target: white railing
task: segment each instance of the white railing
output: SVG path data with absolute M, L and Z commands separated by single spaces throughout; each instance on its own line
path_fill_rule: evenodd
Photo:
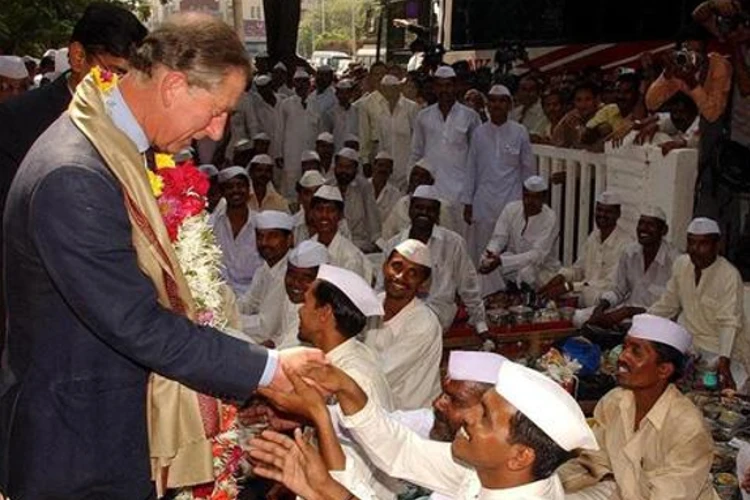
M 551 184 L 551 206 L 560 217 L 561 241 L 560 258 L 564 265 L 570 265 L 575 259 L 581 246 L 593 227 L 593 212 L 594 202 L 598 194 L 605 190 L 617 191 L 623 199 L 623 212 L 619 224 L 635 236 L 635 229 L 641 208 L 647 205 L 657 205 L 665 211 L 670 229 L 667 238 L 680 249 L 684 249 L 686 228 L 692 216 L 694 186 L 697 173 L 697 151 L 688 149 L 674 150 L 664 157 L 659 147 L 627 145 L 616 149 L 608 147 L 606 153 L 595 153 L 534 144 L 533 150 L 537 160 L 540 175 L 549 180 L 554 173 L 564 173 L 565 184 Z

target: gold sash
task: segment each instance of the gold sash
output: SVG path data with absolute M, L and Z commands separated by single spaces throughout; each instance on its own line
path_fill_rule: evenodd
M 158 294 L 159 303 L 166 308 L 194 320 L 195 305 L 171 243 L 158 206 L 150 186 L 142 156 L 132 141 L 114 125 L 105 108 L 104 97 L 90 74 L 78 86 L 69 110 L 73 122 L 95 147 L 109 169 L 121 184 L 132 229 L 132 238 L 140 269 L 151 279 Z M 176 488 L 213 482 L 212 452 L 211 441 L 207 436 L 218 429 L 219 402 L 156 374 L 151 374 L 148 388 L 147 413 L 152 476 L 161 497 L 166 488 Z

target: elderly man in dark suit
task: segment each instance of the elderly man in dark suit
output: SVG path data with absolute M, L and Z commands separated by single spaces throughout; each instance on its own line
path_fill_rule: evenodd
M 287 387 L 285 373 L 312 359 L 323 361 L 319 350 L 297 349 L 276 352 L 245 343 L 212 328 L 199 326 L 163 303 L 167 294 L 172 305 L 171 288 L 154 280 L 155 272 L 142 264 L 144 246 L 136 237 L 144 228 L 133 214 L 133 177 L 146 184 L 143 208 L 155 203 L 148 185 L 142 154 L 150 147 L 174 154 L 195 139 L 220 137 L 230 112 L 246 85 L 250 66 L 242 44 L 230 27 L 208 16 L 192 15 L 167 23 L 148 36 L 132 60 L 131 70 L 115 88 L 106 91 L 87 78 L 79 87 L 70 108 L 37 141 L 24 160 L 10 190 L 4 221 L 5 284 L 9 321 L 0 400 L 0 439 L 4 465 L 0 466 L 8 495 L 14 499 L 85 499 L 132 500 L 154 498 L 154 475 L 149 463 L 147 412 L 147 384 L 153 372 L 199 392 L 235 401 L 247 400 L 258 386 Z M 100 147 L 105 129 L 123 146 L 116 151 Z M 167 234 L 159 215 L 148 221 L 158 234 Z M 123 175 L 123 166 L 112 163 L 113 154 L 132 167 Z

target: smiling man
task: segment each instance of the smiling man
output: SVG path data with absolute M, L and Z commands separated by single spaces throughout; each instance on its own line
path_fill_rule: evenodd
M 717 499 L 709 474 L 712 465 L 714 444 L 710 434 L 704 425 L 702 413 L 673 383 L 681 377 L 687 352 L 692 342 L 691 336 L 684 328 L 670 320 L 647 314 L 642 314 L 634 317 L 618 362 L 617 378 L 619 387 L 606 394 L 595 408 L 593 429 L 599 444 L 599 451 L 585 452 L 578 458 L 563 466 L 560 472 L 566 491 L 572 493 L 584 486 L 588 486 L 569 498 L 578 500 L 602 498 L 644 499 L 673 498 L 704 500 Z M 600 481 L 591 487 L 591 481 Z

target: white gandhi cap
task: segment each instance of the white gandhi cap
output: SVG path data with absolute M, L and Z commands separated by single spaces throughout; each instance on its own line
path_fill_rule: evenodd
M 298 268 L 309 268 L 318 267 L 328 262 L 328 252 L 326 247 L 320 243 L 312 240 L 305 240 L 296 247 L 291 250 L 288 257 L 289 263 Z
M 456 74 L 453 68 L 450 66 L 443 65 L 445 66 L 441 66 L 435 71 L 434 76 L 441 79 L 455 78 Z
M 312 197 L 332 201 L 337 201 L 343 203 L 343 199 L 340 191 L 338 187 L 325 185 L 321 185 Z
M 268 75 L 262 74 L 264 75 L 259 75 L 254 78 L 254 83 L 259 87 L 263 87 L 271 83 L 272 79 L 269 75 Z
M 448 377 L 452 380 L 459 381 L 468 381 L 486 383 L 494 385 L 497 383 L 497 379 L 500 367 L 503 362 L 508 360 L 502 356 L 494 353 L 477 351 L 452 351 L 450 354 L 447 373 Z
M 317 278 L 323 281 L 329 282 L 344 293 L 360 311 L 364 316 L 379 316 L 384 314 L 383 308 L 381 302 L 375 292 L 362 277 L 351 271 L 341 268 L 329 265 L 322 265 L 319 270 Z
M 382 78 L 380 82 L 382 86 L 396 86 L 400 84 L 401 82 L 396 76 L 389 74 L 387 74 Z
M 383 151 L 378 152 L 375 158 L 375 160 L 388 160 L 392 162 L 394 161 L 394 159 L 392 155 L 388 152 L 383 150 Z
M 200 171 L 207 175 L 210 178 L 218 175 L 219 171 L 215 165 L 211 164 L 203 164 L 198 167 Z
M 428 268 L 432 268 L 432 263 L 431 254 L 428 246 L 422 242 L 414 239 L 407 239 L 396 246 L 394 250 L 406 259 L 412 262 Z
M 319 134 L 316 140 L 316 141 L 320 141 L 332 144 L 334 143 L 334 138 L 332 134 L 328 132 L 324 132 L 320 134 Z
M 254 215 L 253 220 L 256 229 L 264 230 L 277 229 L 291 231 L 294 227 L 294 219 L 288 214 L 284 212 L 272 210 L 266 210 Z
M 301 158 L 301 162 L 314 161 L 321 162 L 320 157 L 317 152 L 310 150 L 306 150 L 302 152 Z
M 665 212 L 658 206 L 649 205 L 641 209 L 640 216 L 650 217 L 662 220 L 662 221 L 666 222 L 667 218 Z
M 430 162 L 427 161 L 426 158 L 423 158 L 416 162 L 414 166 L 418 167 L 430 173 L 434 177 L 435 172 L 433 167 Z
M 684 327 L 668 319 L 650 314 L 638 314 L 632 318 L 632 325 L 628 333 L 630 337 L 662 343 L 673 347 L 684 355 L 692 345 L 692 336 Z
M 27 69 L 22 58 L 15 56 L 5 55 L 7 56 L 0 56 L 0 76 L 2 76 L 11 79 L 23 79 L 29 76 Z
M 417 187 L 412 195 L 412 198 L 419 198 L 438 201 L 439 203 L 440 199 L 437 190 L 433 186 L 429 185 L 421 185 Z
M 524 182 L 524 187 L 527 191 L 536 193 L 546 191 L 548 187 L 547 183 L 545 179 L 539 176 L 529 176 Z
M 250 162 L 251 166 L 255 164 L 266 165 L 274 165 L 274 161 L 269 155 L 265 154 L 260 154 L 254 156 Z
M 497 84 L 492 86 L 492 87 L 488 93 L 488 96 L 504 96 L 511 97 L 511 93 L 509 89 L 503 85 Z
M 315 170 L 309 170 L 304 173 L 300 179 L 299 183 L 301 187 L 307 188 L 318 187 L 323 185 L 326 183 L 326 179 L 324 177 L 319 171 Z
M 721 234 L 718 224 L 712 219 L 704 217 L 697 217 L 691 221 L 687 229 L 687 233 L 696 235 Z
M 245 168 L 240 166 L 233 166 L 224 169 L 220 171 L 218 175 L 218 179 L 219 183 L 223 183 L 228 181 L 233 178 L 240 176 L 244 178 L 249 181 L 250 179 L 248 174 Z
M 286 65 L 282 62 L 278 62 L 273 68 L 275 70 L 280 70 L 287 71 L 287 69 Z
M 345 158 L 358 163 L 359 161 L 359 153 L 352 148 L 344 147 L 335 155 L 339 157 Z
M 596 200 L 599 203 L 606 205 L 622 205 L 622 200 L 619 194 L 613 191 L 605 191 L 600 193 Z
M 309 79 L 310 75 L 306 72 L 304 68 L 300 67 L 298 67 L 295 72 L 293 76 L 293 79 Z
M 344 138 L 344 142 L 354 142 L 358 144 L 360 143 L 359 137 L 352 133 L 348 133 Z
M 576 400 L 554 381 L 541 373 L 510 361 L 505 361 L 500 366 L 495 387 L 497 393 L 535 424 L 541 430 L 564 450 L 571 451 L 578 449 L 596 450 L 600 448 Z
M 335 85 L 336 89 L 347 90 L 351 89 L 355 86 L 355 82 L 351 79 L 347 78 L 345 78 L 341 80 Z
M 260 132 L 260 133 L 254 135 L 252 138 L 253 141 L 270 141 L 271 140 L 269 135 L 264 132 Z

